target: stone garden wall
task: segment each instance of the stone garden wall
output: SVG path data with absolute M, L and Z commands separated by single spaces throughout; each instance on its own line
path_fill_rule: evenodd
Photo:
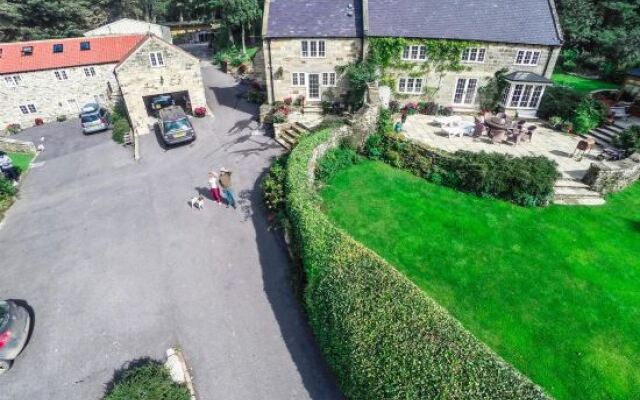
M 589 186 L 591 190 L 604 194 L 621 191 L 635 182 L 640 178 L 640 154 L 636 153 L 626 159 L 619 161 L 593 163 L 582 181 Z
M 36 152 L 36 148 L 33 142 L 24 141 L 20 140 L 7 138 L 3 137 L 0 137 L 0 150 L 7 152 L 29 152 L 34 153 Z

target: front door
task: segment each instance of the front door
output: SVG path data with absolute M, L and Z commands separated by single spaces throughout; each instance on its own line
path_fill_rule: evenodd
M 320 74 L 308 74 L 308 101 L 315 101 L 320 100 Z

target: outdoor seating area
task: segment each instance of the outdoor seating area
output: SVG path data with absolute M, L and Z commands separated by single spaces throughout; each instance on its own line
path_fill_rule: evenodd
M 596 161 L 603 150 L 595 143 L 580 143 L 586 141 L 582 137 L 561 132 L 549 128 L 539 121 L 530 121 L 515 119 L 503 114 L 481 116 L 457 115 L 444 117 L 418 114 L 407 117 L 402 132 L 406 137 L 429 146 L 452 152 L 463 150 L 475 152 L 496 152 L 518 156 L 544 156 L 556 162 L 563 178 L 579 180 L 585 175 L 591 163 Z

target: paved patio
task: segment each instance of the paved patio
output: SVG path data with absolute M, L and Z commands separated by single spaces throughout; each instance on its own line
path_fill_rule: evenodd
M 409 116 L 404 127 L 404 136 L 432 147 L 454 152 L 458 150 L 495 152 L 520 156 L 544 156 L 557 162 L 559 170 L 565 179 L 580 179 L 584 176 L 590 165 L 601 151 L 601 147 L 595 146 L 589 155 L 584 156 L 579 162 L 571 156 L 580 138 L 546 128 L 541 123 L 531 122 L 538 127 L 531 143 L 527 142 L 516 145 L 511 142 L 504 142 L 500 144 L 492 144 L 487 136 L 478 139 L 467 136 L 450 138 L 443 132 L 441 127 L 434 122 L 435 116 L 417 115 Z M 473 122 L 473 116 L 462 116 L 463 120 Z

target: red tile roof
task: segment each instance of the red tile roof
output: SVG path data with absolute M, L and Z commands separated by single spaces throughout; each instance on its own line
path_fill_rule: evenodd
M 134 48 L 145 39 L 146 35 L 121 35 L 117 36 L 86 37 L 7 43 L 0 43 L 0 74 L 15 73 L 71 67 L 112 63 L 117 63 L 123 60 L 129 53 Z M 32 56 L 22 56 L 22 49 L 27 46 L 33 46 L 33 52 Z M 80 51 L 80 42 L 90 41 L 90 50 Z M 63 53 L 53 53 L 53 44 L 63 44 Z

